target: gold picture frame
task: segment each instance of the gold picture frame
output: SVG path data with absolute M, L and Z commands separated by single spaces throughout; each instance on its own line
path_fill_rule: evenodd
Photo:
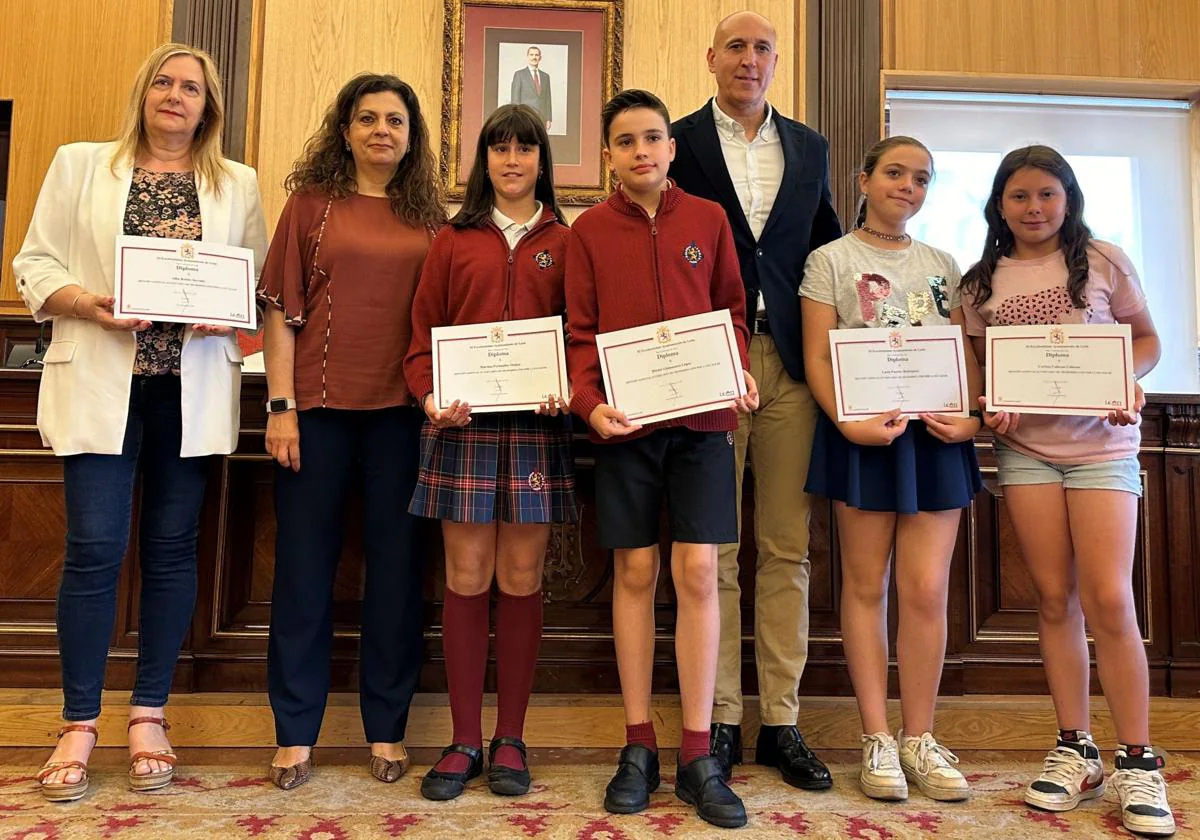
M 498 106 L 530 94 L 525 75 L 537 81 L 538 98 L 534 109 L 545 110 L 553 155 L 556 193 L 562 204 L 588 205 L 602 202 L 612 190 L 612 172 L 601 156 L 600 108 L 622 88 L 623 0 L 445 0 L 444 55 L 440 174 L 450 200 L 461 200 L 476 150 L 477 137 L 485 117 Z

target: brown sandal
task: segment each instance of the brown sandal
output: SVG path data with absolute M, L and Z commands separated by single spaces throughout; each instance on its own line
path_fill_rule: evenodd
M 52 802 L 71 802 L 82 798 L 88 789 L 90 781 L 86 762 L 77 761 L 55 762 L 48 762 L 35 775 L 41 793 L 46 800 Z M 58 771 L 77 767 L 81 772 L 81 778 L 76 782 L 48 782 L 44 780 Z M 90 732 L 98 741 L 98 732 L 95 726 L 74 724 L 61 727 L 56 738 L 61 739 L 65 733 L 75 731 Z
M 284 767 L 273 765 L 269 766 L 269 775 L 270 781 L 282 790 L 289 791 L 302 785 L 310 779 L 312 771 L 312 752 L 310 747 L 309 756 L 304 760 L 296 764 Z
M 167 786 L 173 781 L 177 756 L 171 749 L 148 752 L 137 752 L 130 757 L 129 782 L 131 790 L 143 792 L 157 790 Z M 166 770 L 140 774 L 134 772 L 139 761 L 158 761 L 169 765 Z M 164 718 L 146 716 L 131 719 L 128 723 L 127 730 L 136 725 L 149 723 L 160 725 L 165 732 L 171 728 Z
M 401 745 L 404 754 L 398 759 L 388 759 L 382 756 L 371 755 L 369 765 L 371 775 L 384 783 L 393 783 L 400 779 L 406 773 L 410 766 L 410 758 L 405 748 Z

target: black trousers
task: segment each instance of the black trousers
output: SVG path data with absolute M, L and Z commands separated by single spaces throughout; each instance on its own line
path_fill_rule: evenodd
M 312 409 L 299 412 L 301 471 L 277 467 L 275 479 L 277 542 L 268 656 L 268 684 L 278 746 L 304 746 L 316 743 L 327 700 L 333 632 L 332 610 L 334 582 L 343 540 L 346 498 L 354 480 L 362 480 L 364 505 L 365 584 L 362 608 L 360 670 L 360 703 L 366 741 L 395 743 L 403 739 L 422 660 L 422 552 L 418 542 L 418 518 L 406 513 L 418 474 L 423 413 L 417 408 L 399 407 L 373 410 Z

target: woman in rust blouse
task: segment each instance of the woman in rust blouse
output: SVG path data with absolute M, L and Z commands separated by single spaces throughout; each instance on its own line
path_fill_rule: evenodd
M 422 413 L 408 391 L 401 366 L 409 344 L 412 297 L 432 235 L 444 218 L 435 166 L 418 100 L 409 85 L 394 76 L 362 74 L 343 86 L 286 182 L 290 196 L 280 217 L 263 270 L 259 296 L 266 305 L 265 346 L 269 399 L 266 447 L 277 462 L 275 488 L 277 543 L 268 661 L 269 695 L 275 718 L 278 750 L 270 769 L 271 780 L 286 791 L 306 782 L 329 688 L 333 587 L 342 544 L 345 499 L 353 481 L 362 484 L 366 575 L 363 603 L 360 673 L 360 703 L 366 738 L 371 744 L 371 774 L 385 782 L 395 782 L 409 766 L 403 738 L 421 661 L 421 568 L 415 518 L 406 512 L 418 472 Z

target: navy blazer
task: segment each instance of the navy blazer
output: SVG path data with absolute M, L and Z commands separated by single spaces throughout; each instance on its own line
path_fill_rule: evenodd
M 785 165 L 780 187 L 769 217 L 757 242 L 742 210 L 723 157 L 710 100 L 701 109 L 672 123 L 671 132 L 676 142 L 676 155 L 668 173 L 686 192 L 720 203 L 729 217 L 747 296 L 747 313 L 756 312 L 758 291 L 764 296 L 771 333 L 789 376 L 799 381 L 804 381 L 799 290 L 806 258 L 811 251 L 843 235 L 832 201 L 829 178 L 828 143 L 820 133 L 773 110 L 772 118 L 781 140 Z

